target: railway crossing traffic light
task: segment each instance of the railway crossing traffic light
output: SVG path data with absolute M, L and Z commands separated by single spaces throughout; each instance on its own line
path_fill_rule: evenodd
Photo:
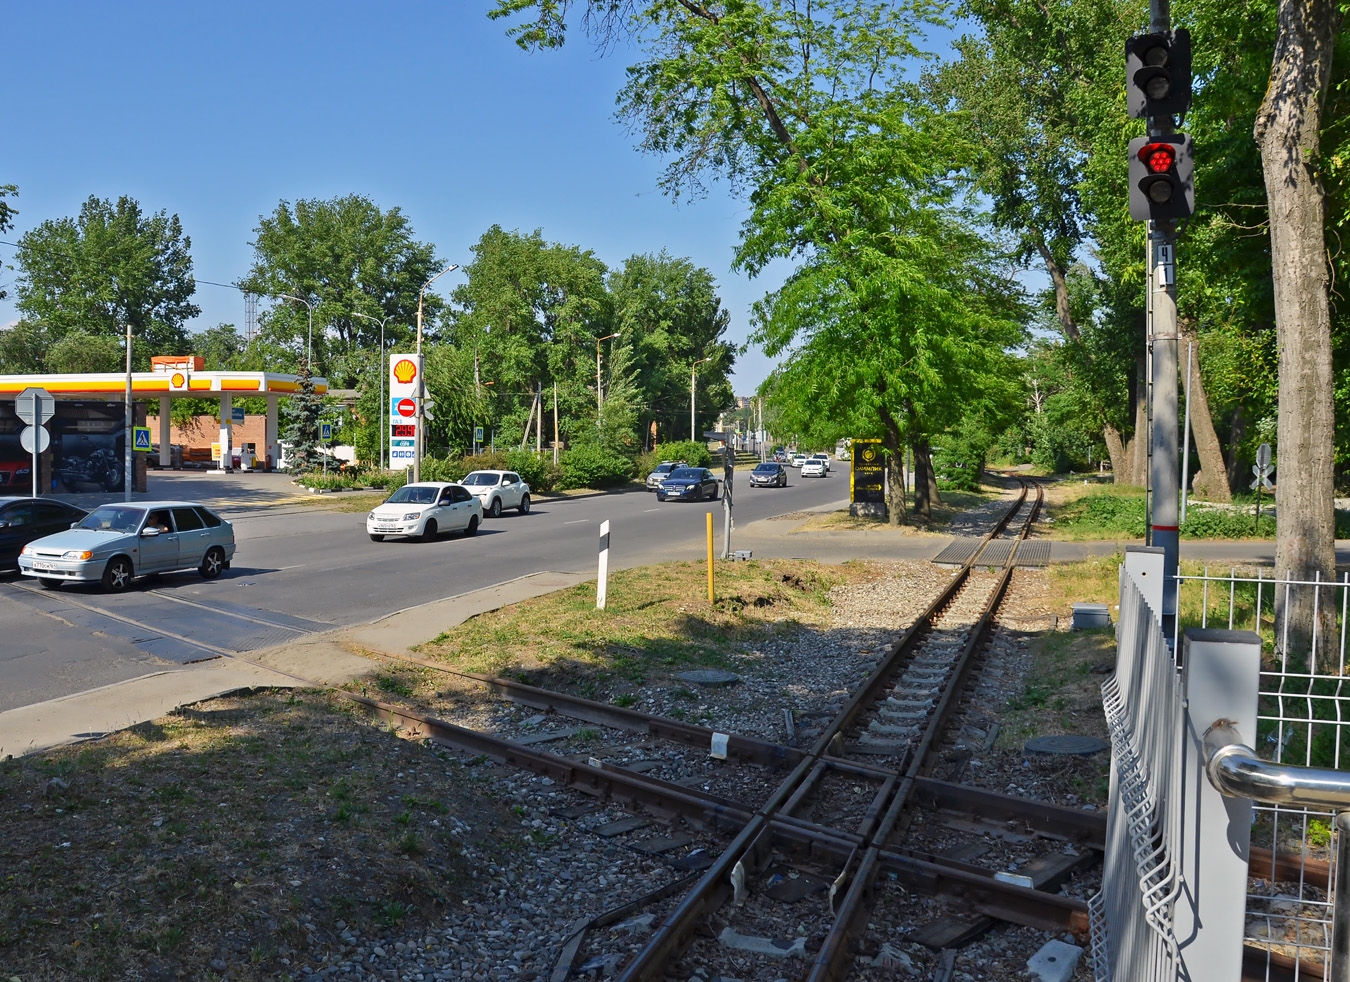
M 1186 218 L 1194 212 L 1193 155 L 1193 141 L 1187 133 L 1135 138 L 1128 144 L 1130 217 L 1136 220 L 1161 220 Z
M 1132 118 L 1142 118 L 1183 115 L 1188 111 L 1191 101 L 1191 49 L 1189 33 L 1183 28 L 1173 32 L 1138 35 L 1126 41 L 1126 73 L 1128 114 Z

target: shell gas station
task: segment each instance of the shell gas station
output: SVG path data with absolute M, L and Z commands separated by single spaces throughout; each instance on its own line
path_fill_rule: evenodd
M 125 401 L 129 378 L 135 427 L 150 426 L 157 448 L 157 464 L 164 469 L 182 465 L 183 455 L 198 449 L 181 445 L 175 453 L 171 408 L 175 398 L 209 399 L 218 402 L 218 435 L 212 421 L 210 457 L 222 471 L 234 470 L 236 457 L 242 465 L 271 470 L 279 465 L 281 448 L 278 435 L 279 401 L 299 391 L 300 385 L 296 375 L 266 372 L 204 371 L 202 358 L 191 356 L 155 356 L 150 372 L 0 375 L 0 494 L 8 493 L 10 486 L 30 486 L 31 454 L 20 446 L 20 432 L 25 428 L 16 411 L 15 399 L 25 388 L 41 387 L 55 399 L 56 413 L 47 424 L 51 445 L 39 456 L 39 487 L 43 491 L 119 490 L 126 442 Z M 267 400 L 260 437 L 244 444 L 233 433 L 235 398 L 263 398 Z M 144 490 L 147 452 L 134 454 L 133 489 Z M 328 392 L 326 379 L 315 377 L 314 390 L 319 396 Z M 157 412 L 148 410 L 157 399 Z

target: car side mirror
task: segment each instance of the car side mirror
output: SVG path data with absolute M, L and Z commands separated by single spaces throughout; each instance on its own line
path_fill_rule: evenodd
M 159 529 L 155 527 L 149 527 L 142 529 L 141 534 L 140 532 L 141 537 L 149 537 L 158 536 L 160 533 Z
M 72 522 L 69 527 L 72 529 L 79 527 L 79 522 Z

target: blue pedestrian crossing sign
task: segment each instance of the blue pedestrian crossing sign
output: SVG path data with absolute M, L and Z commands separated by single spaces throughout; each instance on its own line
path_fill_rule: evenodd
M 149 427 L 133 427 L 133 446 L 135 451 L 146 452 L 151 452 L 152 448 L 151 437 L 151 431 Z
M 320 439 L 322 443 L 327 444 L 331 443 L 332 439 L 332 423 L 325 422 L 320 424 Z

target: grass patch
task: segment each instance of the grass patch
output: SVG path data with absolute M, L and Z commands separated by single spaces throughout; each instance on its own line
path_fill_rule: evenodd
M 318 694 L 267 693 L 192 706 L 100 741 L 0 763 L 0 964 L 5 978 L 118 980 L 132 978 L 286 978 L 336 957 L 343 948 L 340 919 L 370 937 L 383 928 L 425 921 L 428 930 L 476 887 L 470 872 L 505 849 L 506 810 L 492 800 L 467 793 L 472 769 L 360 723 Z
M 828 531 L 887 531 L 895 534 L 912 535 L 927 533 L 943 534 L 954 518 L 969 510 L 997 499 L 1002 494 L 1002 489 L 986 485 L 977 492 L 944 490 L 941 494 L 941 501 L 934 506 L 931 522 L 924 523 L 911 513 L 908 517 L 909 524 L 891 526 L 885 518 L 852 517 L 847 509 L 822 513 L 807 513 L 810 517 L 793 532 Z
M 1143 488 L 1092 483 L 1084 485 L 1065 482 L 1054 487 L 1048 496 L 1051 535 L 1056 538 L 1078 540 L 1126 539 L 1143 539 L 1145 534 L 1145 501 Z M 1259 519 L 1242 504 L 1237 509 L 1201 504 L 1190 505 L 1180 531 L 1181 537 L 1187 539 L 1274 539 L 1277 524 L 1269 512 L 1272 502 L 1268 495 L 1265 499 L 1266 508 Z
M 466 670 L 518 678 L 544 687 L 566 689 L 592 695 L 612 682 L 638 684 L 669 673 L 697 667 L 728 667 L 727 647 L 823 618 L 829 608 L 829 589 L 866 572 L 794 560 L 716 563 L 714 604 L 707 603 L 707 565 L 700 563 L 673 563 L 611 573 L 606 610 L 596 610 L 593 582 L 477 616 L 421 646 L 422 653 Z

